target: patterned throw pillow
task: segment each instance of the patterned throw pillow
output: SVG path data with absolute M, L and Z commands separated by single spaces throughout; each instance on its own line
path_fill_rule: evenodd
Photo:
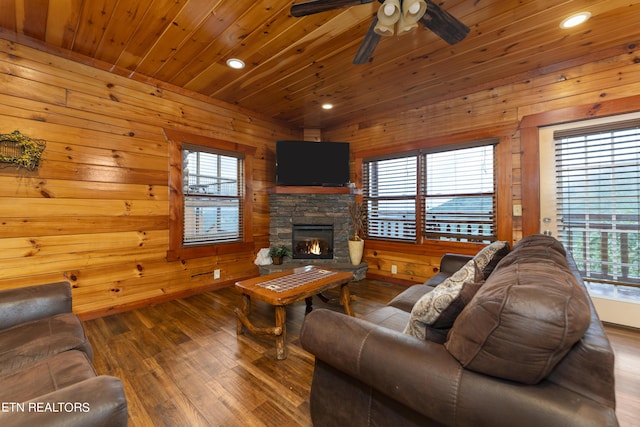
M 483 272 L 484 279 L 486 279 L 493 270 L 500 260 L 508 254 L 510 250 L 509 243 L 505 241 L 495 241 L 481 250 L 474 258 L 478 269 Z
M 404 333 L 415 336 L 421 339 L 426 339 L 426 327 L 435 323 L 443 312 L 451 305 L 461 292 L 465 283 L 470 282 L 475 282 L 482 279 L 482 274 L 477 268 L 474 260 L 470 260 L 465 265 L 452 275 L 437 286 L 430 292 L 421 297 L 412 308 L 409 322 L 405 328 Z

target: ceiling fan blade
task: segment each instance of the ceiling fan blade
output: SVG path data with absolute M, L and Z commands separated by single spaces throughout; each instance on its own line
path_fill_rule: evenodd
M 300 17 L 340 8 L 373 2 L 375 0 L 310 0 L 302 2 L 295 3 L 291 6 L 290 11 L 291 15 L 295 17 Z
M 441 38 L 451 45 L 455 44 L 461 41 L 466 37 L 470 30 L 467 26 L 439 6 L 429 0 L 426 0 L 427 5 L 427 9 L 425 14 L 420 21 L 424 26 L 428 28 Z
M 380 40 L 381 36 L 374 31 L 374 29 L 377 24 L 378 20 L 377 15 L 373 20 L 373 21 L 359 48 L 357 53 L 352 62 L 354 64 L 363 64 L 369 61 L 372 55 Z

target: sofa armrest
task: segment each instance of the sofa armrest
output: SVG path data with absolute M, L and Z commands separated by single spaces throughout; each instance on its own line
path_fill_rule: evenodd
M 353 377 L 395 400 L 442 424 L 454 424 L 455 418 L 457 391 L 462 368 L 441 344 L 425 341 L 375 324 L 367 321 L 324 309 L 317 309 L 306 316 L 300 336 L 301 346 L 315 355 L 316 358 Z
M 462 267 L 470 260 L 475 257 L 468 255 L 457 254 L 447 253 L 442 256 L 440 264 L 440 272 L 446 274 L 451 275 L 457 271 Z
M 0 425 L 5 427 L 32 426 L 65 426 L 88 427 L 109 427 L 126 426 L 128 421 L 127 403 L 122 383 L 117 377 L 103 375 L 94 377 L 20 404 L 19 408 L 16 403 L 10 410 L 0 412 Z
M 72 311 L 72 303 L 71 288 L 69 282 L 57 282 L 48 284 L 1 290 L 0 293 L 0 330 L 14 326 L 18 324 L 53 316 L 62 313 L 68 313 Z

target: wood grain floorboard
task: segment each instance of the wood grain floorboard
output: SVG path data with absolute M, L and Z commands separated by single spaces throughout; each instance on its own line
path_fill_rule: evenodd
M 313 370 L 313 357 L 299 346 L 299 332 L 304 318 L 305 306 L 304 300 L 287 307 L 287 360 L 277 361 L 274 338 L 236 334 L 236 318 L 233 310 L 240 302 L 240 293 L 233 288 L 226 288 L 85 322 L 85 327 L 95 353 L 94 361 L 98 373 L 117 376 L 123 380 L 129 407 L 129 425 L 133 427 L 164 426 L 311 426 L 308 398 Z M 622 427 L 640 427 L 640 331 L 607 325 L 606 329 L 616 355 L 616 378 L 617 412 Z M 405 287 L 372 280 L 364 280 L 350 285 L 354 299 L 352 303 L 356 316 L 362 316 L 384 305 Z M 274 324 L 274 307 L 254 300 L 251 318 L 257 326 L 270 326 Z M 338 292 L 332 291 L 328 295 L 336 300 L 326 305 L 314 297 L 314 307 L 343 311 L 337 303 Z

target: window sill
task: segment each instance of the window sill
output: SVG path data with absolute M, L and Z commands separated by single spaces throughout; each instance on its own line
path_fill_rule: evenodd
M 215 256 L 227 254 L 253 251 L 254 247 L 253 242 L 240 242 L 238 243 L 233 243 L 213 245 L 208 245 L 189 247 L 184 247 L 177 250 L 167 250 L 167 261 L 174 261 Z

